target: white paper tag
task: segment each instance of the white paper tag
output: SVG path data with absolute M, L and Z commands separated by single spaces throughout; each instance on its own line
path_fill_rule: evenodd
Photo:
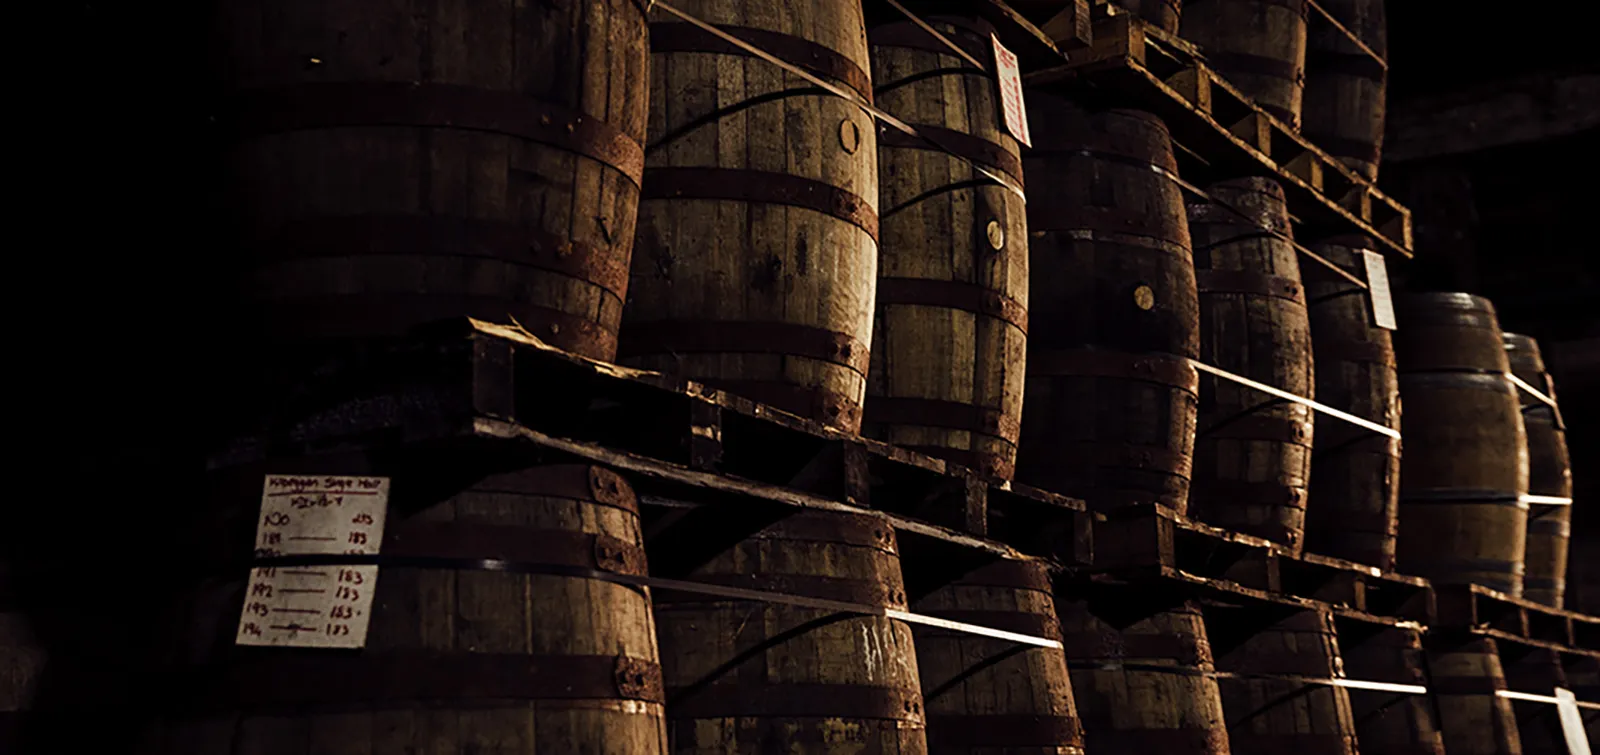
M 1381 254 L 1370 250 L 1362 250 L 1374 322 L 1379 327 L 1390 330 L 1397 330 L 1397 325 L 1385 260 Z
M 1031 140 L 1028 129 L 1018 57 L 1002 45 L 997 36 L 991 34 L 1001 97 L 1003 119 L 1008 131 L 1024 145 L 1031 147 Z
M 237 645 L 358 648 L 365 644 L 378 570 L 376 566 L 327 566 L 252 568 L 236 640 Z M 321 554 L 377 554 L 381 545 L 390 485 L 387 477 L 313 476 L 268 475 L 265 481 L 256 544 L 257 557 Z

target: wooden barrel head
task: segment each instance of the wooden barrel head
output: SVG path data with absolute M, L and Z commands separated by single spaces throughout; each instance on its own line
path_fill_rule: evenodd
M 1198 311 L 1188 229 L 1180 188 L 1171 180 L 1177 169 L 1167 128 L 1155 115 L 1131 110 L 1090 111 L 1057 97 L 1038 95 L 1028 101 L 1036 142 L 1024 159 L 1032 200 L 1029 205 L 1031 296 L 1027 399 L 1019 445 L 1018 480 L 1086 499 L 1093 508 L 1108 510 L 1128 503 L 1159 502 L 1181 512 L 1187 505 L 1199 376 L 1187 361 L 1199 353 Z
M 1207 61 L 1232 84 L 1266 111 L 1293 128 L 1300 127 L 1306 71 L 1307 47 L 1307 4 L 1302 0 L 1190 0 L 1185 5 L 1181 19 L 1180 34 L 1201 47 Z
M 1235 755 L 1276 755 L 1299 752 L 1333 755 L 1357 755 L 1356 728 L 1347 689 L 1282 678 L 1335 679 L 1343 667 L 1331 612 L 1301 611 L 1262 627 L 1225 627 L 1211 632 L 1217 652 L 1217 671 L 1239 675 L 1218 680 L 1227 722 L 1231 752 Z M 1209 621 L 1209 626 L 1239 621 L 1230 617 Z M 1233 609 L 1218 609 L 1218 613 L 1247 613 Z M 1247 636 L 1235 639 L 1227 635 L 1241 632 Z
M 1326 23 L 1312 23 L 1308 43 L 1302 129 L 1307 139 L 1367 179 L 1376 181 L 1381 157 L 1385 125 L 1387 68 L 1351 41 L 1346 35 Z M 1387 26 L 1384 0 L 1323 0 L 1321 6 L 1378 56 L 1387 56 Z
M 1451 755 L 1523 755 L 1518 726 L 1510 700 L 1496 694 L 1508 688 L 1495 641 L 1489 638 L 1429 637 L 1426 642 L 1426 654 L 1429 670 L 1429 689 L 1437 708 L 1446 750 Z

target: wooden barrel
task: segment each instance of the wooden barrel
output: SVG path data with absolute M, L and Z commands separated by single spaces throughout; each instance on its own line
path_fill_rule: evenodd
M 1310 327 L 1296 249 L 1287 241 L 1261 229 L 1287 235 L 1292 231 L 1281 187 L 1268 179 L 1253 177 L 1222 182 L 1208 187 L 1212 202 L 1189 205 L 1189 224 L 1194 241 L 1201 324 L 1201 361 L 1249 379 L 1309 398 L 1314 394 Z M 1308 406 L 1283 400 L 1231 381 L 1205 374 L 1201 381 L 1191 512 L 1207 523 L 1275 541 L 1298 553 L 1302 547 L 1313 438 L 1313 412 Z
M 463 0 L 445 0 L 417 10 L 403 3 L 381 3 L 354 10 L 339 5 L 229 0 L 221 4 L 222 72 L 233 92 L 224 117 L 239 135 L 229 165 L 247 251 L 246 286 L 268 336 L 298 341 L 393 336 L 420 322 L 460 316 L 519 323 L 552 345 L 602 360 L 613 358 L 624 297 L 643 162 L 647 71 L 644 2 L 625 0 L 504 8 Z M 372 25 L 358 19 L 389 18 L 395 22 Z
M 38 640 L 28 616 L 22 612 L 16 588 L 11 572 L 12 565 L 0 559 L 0 752 L 24 752 L 24 737 L 33 735 L 28 729 L 46 659 L 45 649 Z
M 1571 505 L 1530 503 L 1525 562 L 1524 598 L 1559 608 L 1564 606 L 1572 514 Z M 1564 425 L 1558 410 L 1519 390 L 1529 464 L 1528 494 L 1536 496 L 1572 499 L 1572 475 Z M 1546 370 L 1536 340 L 1524 335 L 1504 333 L 1505 345 L 1512 373 L 1550 398 L 1555 399 L 1554 384 Z
M 1530 648 L 1519 658 L 1502 657 L 1508 690 L 1547 696 L 1551 696 L 1556 688 L 1570 688 L 1568 678 L 1563 667 L 1561 655 L 1558 651 L 1540 648 Z M 1543 702 L 1512 700 L 1512 706 L 1519 730 L 1523 755 L 1569 755 L 1557 706 Z
M 1264 110 L 1293 128 L 1300 127 L 1307 52 L 1307 5 L 1304 0 L 1187 0 L 1181 20 L 1181 35 L 1202 47 L 1206 61 L 1225 78 Z
M 1058 603 L 1075 700 L 1085 729 L 1086 752 L 1090 755 L 1229 755 L 1229 743 L 1217 680 L 1209 675 L 1216 670 L 1199 605 L 1190 601 L 1153 611 L 1133 611 L 1125 601 L 1114 606 L 1092 607 L 1085 603 Z
M 425 494 L 439 470 L 409 470 L 391 483 L 396 495 L 427 498 L 390 504 L 380 555 L 399 562 L 382 567 L 375 585 L 341 575 L 341 588 L 375 589 L 365 646 L 358 651 L 234 645 L 248 583 L 245 579 L 211 580 L 190 594 L 187 631 L 175 635 L 179 655 L 173 704 L 182 708 L 153 738 L 151 752 L 199 755 L 304 755 L 323 752 L 438 751 L 526 754 L 573 751 L 663 753 L 666 745 L 663 690 L 648 592 L 588 575 L 647 573 L 635 494 L 623 478 L 601 467 L 562 464 L 489 475 L 451 493 Z M 209 543 L 235 559 L 251 553 L 262 477 L 257 476 L 219 508 Z M 355 463 L 294 460 L 298 473 L 366 473 Z M 511 562 L 515 569 L 494 571 L 480 565 L 485 560 Z
M 919 625 L 913 630 L 927 716 L 928 751 L 953 755 L 1028 754 L 1083 755 L 1083 739 L 1063 651 Z M 914 610 L 931 616 L 1040 637 L 1060 639 L 1050 574 L 1043 561 L 1001 561 L 973 572 L 918 601 Z
M 1216 667 L 1219 672 L 1242 675 L 1218 680 L 1233 755 L 1280 755 L 1299 752 L 1323 755 L 1357 755 L 1356 729 L 1346 688 L 1265 676 L 1295 676 L 1310 679 L 1338 678 L 1342 666 L 1332 613 L 1318 610 L 1301 611 L 1274 623 L 1227 649 L 1217 648 Z
M 1311 142 L 1370 180 L 1376 181 L 1381 157 L 1385 123 L 1387 71 L 1385 65 L 1358 47 L 1344 34 L 1326 23 L 1314 23 L 1308 41 L 1304 103 L 1304 134 Z M 1381 56 L 1387 56 L 1387 30 L 1384 0 L 1324 0 L 1322 6 L 1370 49 Z
M 651 24 L 649 143 L 621 357 L 630 364 L 686 376 L 852 432 L 858 431 L 870 355 L 879 235 L 876 130 L 865 112 L 672 15 L 656 11 Z M 765 0 L 732 4 L 690 0 L 675 6 L 869 100 L 872 96 L 860 0 L 797 3 Z
M 1427 643 L 1430 693 L 1435 702 L 1446 751 L 1451 755 L 1523 755 L 1518 728 L 1510 700 L 1496 694 L 1508 688 L 1495 641 L 1484 637 L 1451 638 L 1430 636 Z
M 971 164 L 897 131 L 886 131 L 878 137 L 881 211 L 877 295 L 863 433 L 955 462 L 1006 480 L 1013 476 L 1022 405 L 1028 319 L 1028 246 L 1024 200 L 974 172 Z M 1021 185 L 1023 175 L 1017 142 L 1005 133 L 993 77 L 969 66 L 920 27 L 905 21 L 875 26 L 868 31 L 878 106 L 936 137 L 940 143 Z M 991 25 L 975 18 L 928 17 L 941 33 L 980 60 L 990 60 Z
M 1426 695 L 1357 689 L 1351 688 L 1348 692 L 1361 755 L 1445 755 L 1443 740 L 1432 705 Z M 1342 630 L 1339 638 L 1346 676 L 1352 680 L 1426 686 L 1428 682 L 1420 632 L 1412 628 L 1364 625 L 1353 628 L 1371 633 L 1360 637 Z
M 1389 570 L 1393 567 L 1397 534 L 1401 442 L 1331 417 L 1317 422 L 1310 475 L 1316 482 L 1316 496 L 1306 515 L 1306 550 Z M 1372 323 L 1371 300 L 1363 289 L 1315 264 L 1305 269 L 1308 305 L 1315 364 L 1315 392 L 1320 402 L 1391 428 L 1400 429 L 1399 389 L 1390 331 Z M 1314 251 L 1346 271 L 1365 279 L 1362 250 L 1373 248 L 1366 238 L 1337 238 L 1310 245 Z
M 1149 24 L 1171 34 L 1178 34 L 1182 12 L 1183 0 L 1113 0 L 1115 4 L 1135 14 Z
M 1177 170 L 1166 125 L 1149 113 L 1126 110 L 1088 112 L 1061 98 L 1036 93 L 1028 100 L 1036 146 L 1023 159 L 1032 197 L 1029 208 L 1031 286 L 1033 291 L 1025 411 L 1019 448 L 1018 480 L 1087 500 L 1092 507 L 1104 510 L 1135 502 L 1158 502 L 1181 512 L 1187 507 L 1199 378 L 1188 360 L 1198 356 L 1198 311 L 1188 229 L 1180 188 L 1167 176 Z
M 1397 568 L 1442 583 L 1478 583 L 1516 596 L 1522 592 L 1528 507 L 1520 498 L 1527 491 L 1528 461 L 1516 390 L 1505 377 L 1508 364 L 1493 306 L 1487 299 L 1459 293 L 1407 294 L 1396 299 L 1399 328 L 1394 334 L 1405 419 L 1405 451 L 1402 460 Z
M 869 752 L 896 755 L 927 752 L 921 693 L 912 633 L 905 623 L 880 616 L 864 616 L 776 603 L 657 591 L 656 610 L 666 686 L 672 752 L 702 754 L 786 751 L 794 747 L 806 752 Z M 882 517 L 830 512 L 807 512 L 792 515 L 722 553 L 687 577 L 694 581 L 904 610 L 906 603 L 894 531 Z

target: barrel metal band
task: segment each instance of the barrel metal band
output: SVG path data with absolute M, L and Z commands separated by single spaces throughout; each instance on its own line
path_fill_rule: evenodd
M 847 334 L 795 323 L 739 321 L 660 321 L 630 323 L 619 343 L 619 355 L 626 357 L 655 354 L 740 353 L 775 354 L 804 357 L 845 367 L 865 376 L 870 362 L 870 354 L 866 344 Z
M 909 723 L 921 721 L 921 690 L 854 684 L 751 684 L 739 683 L 687 688 L 668 688 L 667 695 L 675 719 L 771 717 L 788 717 L 893 720 Z
M 290 221 L 256 243 L 258 257 L 263 263 L 287 259 L 402 255 L 480 257 L 549 271 L 593 284 L 625 300 L 629 278 L 626 248 L 607 248 L 566 238 L 515 222 L 473 218 L 395 214 L 382 215 L 326 216 Z
M 1174 241 L 1129 233 L 1118 230 L 1104 230 L 1095 228 L 1081 229 L 1033 228 L 1033 218 L 1029 218 L 1031 233 L 1037 237 L 1048 235 L 1059 235 L 1074 241 L 1085 241 L 1136 249 L 1140 252 L 1150 250 L 1176 256 L 1186 263 L 1192 261 L 1192 253 L 1186 242 L 1181 243 Z M 1098 224 L 1091 221 L 1085 225 Z
M 1206 62 L 1213 64 L 1214 68 L 1231 72 L 1259 75 L 1303 84 L 1305 76 L 1304 67 L 1283 59 L 1246 53 L 1229 51 L 1208 51 L 1205 55 Z M 1256 103 L 1265 109 L 1265 105 Z
M 1310 447 L 1313 436 L 1313 423 L 1309 420 L 1299 420 L 1255 414 L 1233 418 L 1213 427 L 1200 431 L 1197 436 L 1206 438 L 1263 441 L 1269 441 Z
M 854 61 L 839 52 L 810 40 L 779 32 L 743 26 L 719 25 L 719 30 L 771 53 L 814 74 L 829 77 L 844 84 L 869 103 L 873 97 L 870 75 Z M 751 52 L 691 23 L 669 22 L 650 23 L 649 33 L 651 53 L 705 53 L 753 57 Z
M 1015 445 L 1021 428 L 1017 418 L 999 410 L 961 402 L 917 398 L 872 396 L 864 403 L 863 422 L 934 427 L 966 431 L 995 437 Z
M 1287 300 L 1305 307 L 1304 289 L 1299 280 L 1284 277 L 1239 270 L 1219 270 L 1197 269 L 1195 273 L 1199 292 L 1203 294 L 1249 294 Z
M 869 46 L 915 50 L 959 57 L 975 69 L 974 73 L 987 74 L 987 68 L 981 61 L 990 54 L 980 40 L 972 38 L 977 30 L 963 29 L 964 33 L 951 37 L 935 29 L 895 0 L 888 0 L 889 4 L 908 18 L 909 22 L 883 24 L 868 29 L 867 36 Z
M 1186 478 L 1191 475 L 1193 458 L 1192 454 L 1157 446 L 1138 444 L 1109 442 L 1102 440 L 1056 440 L 1048 443 L 1047 448 L 1062 452 L 1055 455 L 1059 460 L 1055 462 L 1070 467 L 1121 467 L 1138 470 L 1164 473 Z
M 930 731 L 930 739 L 939 743 L 937 747 L 1006 748 L 1048 748 L 1053 751 L 1082 744 L 1083 730 L 1079 720 L 1071 716 L 1015 714 L 980 714 L 970 715 L 930 713 L 927 717 L 927 726 Z
M 743 169 L 703 167 L 652 167 L 640 196 L 641 201 L 669 199 L 692 199 L 738 201 L 787 205 L 807 209 L 831 216 L 856 226 L 876 242 L 879 235 L 878 217 L 874 206 L 849 190 L 820 181 L 786 173 Z
M 884 277 L 879 279 L 876 300 L 879 305 L 918 305 L 944 307 L 990 316 L 1011 324 L 1026 334 L 1028 329 L 1028 313 L 1025 305 L 1001 291 L 968 282 L 922 278 Z
M 842 578 L 802 574 L 729 574 L 697 575 L 695 583 L 737 588 L 743 590 L 775 592 L 843 603 L 882 606 L 905 606 L 906 596 L 901 586 L 887 584 L 880 580 Z M 659 588 L 654 601 L 658 609 L 687 604 L 725 602 L 728 597 L 698 592 L 677 592 L 669 588 Z
M 1535 515 L 1529 521 L 1527 530 L 1529 534 L 1549 535 L 1562 538 L 1571 537 L 1571 523 L 1569 518 L 1552 518 Z M 1556 510 L 1566 510 L 1565 507 L 1550 507 Z
M 906 450 L 944 460 L 993 477 L 1008 480 L 1014 478 L 1014 454 L 1004 454 L 992 452 L 942 446 L 914 445 L 903 446 Z
M 746 540 L 791 543 L 801 542 L 845 545 L 873 549 L 889 555 L 897 555 L 896 539 L 892 525 L 883 519 L 868 515 L 829 511 L 824 515 L 797 514 L 786 517 L 775 524 L 749 536 Z
M 1153 353 L 1141 354 L 1093 349 L 1041 349 L 1029 355 L 1028 372 L 1035 376 L 1064 377 L 1098 377 L 1121 378 L 1166 385 L 1198 396 L 1199 378 L 1193 366 L 1199 364 L 1176 355 Z
M 462 522 L 438 522 L 417 521 L 403 523 L 385 532 L 382 553 L 400 557 L 485 558 L 529 563 L 582 567 L 640 576 L 646 573 L 645 549 L 624 540 L 603 534 Z
M 923 138 L 898 132 L 883 131 L 879 136 L 877 144 L 881 147 L 949 152 L 971 163 L 985 166 L 1004 173 L 1010 177 L 1020 186 L 1025 185 L 1021 159 L 1016 153 L 1002 145 L 962 131 L 919 123 L 917 127 L 924 135 L 936 137 L 937 143 L 931 142 Z
M 1197 476 L 1193 481 L 1192 496 L 1217 505 L 1219 509 L 1212 514 L 1218 526 L 1228 527 L 1225 514 L 1231 512 L 1241 504 L 1294 508 L 1305 508 L 1308 490 L 1303 483 L 1299 485 L 1284 484 L 1280 482 L 1263 482 L 1209 478 Z M 1233 528 L 1257 532 L 1284 528 L 1281 524 L 1273 522 L 1254 524 L 1238 521 L 1231 524 Z M 1236 512 L 1242 516 L 1246 512 Z
M 547 144 L 597 160 L 616 169 L 638 186 L 642 180 L 644 153 L 641 143 L 607 122 L 554 103 L 534 99 L 520 93 L 446 84 L 401 82 L 324 82 L 251 90 L 238 94 L 229 112 L 241 130 L 253 135 L 311 129 L 391 126 L 398 127 L 445 128 L 490 132 Z
M 1213 729 L 1181 728 L 1153 728 L 1117 729 L 1108 724 L 1099 726 L 1090 724 L 1091 737 L 1097 749 L 1101 748 L 1110 753 L 1217 753 L 1230 751 L 1227 730 L 1219 726 Z

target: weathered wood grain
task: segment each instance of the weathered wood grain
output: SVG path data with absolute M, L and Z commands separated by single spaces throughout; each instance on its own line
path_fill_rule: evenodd
M 1493 305 L 1486 299 L 1459 293 L 1407 294 L 1397 298 L 1398 329 L 1394 334 L 1405 419 L 1405 452 L 1402 459 L 1397 569 L 1443 583 L 1479 583 L 1516 596 L 1522 594 L 1528 505 L 1520 500 L 1529 485 L 1526 437 L 1515 389 L 1505 377 L 1509 367 Z
M 1572 505 L 1535 504 L 1530 504 L 1523 597 L 1558 608 L 1564 607 L 1572 515 Z M 1573 493 L 1571 461 L 1567 448 L 1565 426 L 1558 409 L 1519 391 L 1529 464 L 1528 492 L 1534 495 L 1571 498 Z M 1554 383 L 1546 369 L 1536 341 L 1524 334 L 1504 333 L 1505 345 L 1512 373 L 1550 398 L 1555 398 Z
M 1519 731 L 1510 700 L 1496 695 L 1497 691 L 1505 690 L 1507 685 L 1496 642 L 1487 637 L 1431 638 L 1426 643 L 1430 694 L 1436 703 L 1446 751 L 1451 755 L 1523 755 Z
M 885 133 L 878 140 L 881 215 L 876 315 L 864 418 L 864 434 L 964 465 L 1003 480 L 1012 478 L 1023 401 L 1028 303 L 1028 242 L 1024 201 L 976 172 L 964 158 L 942 152 L 914 137 Z M 901 120 L 917 125 L 992 171 L 1023 181 L 1017 142 L 1004 130 L 994 75 L 971 68 L 924 30 L 907 21 L 875 26 L 868 31 L 878 105 Z M 993 27 L 978 18 L 937 16 L 928 19 L 945 37 L 984 61 Z
M 1188 601 L 1155 611 L 1123 611 L 1073 602 L 1058 604 L 1066 653 L 1073 663 L 1073 691 L 1085 729 L 1086 751 L 1091 755 L 1229 755 L 1228 735 L 1217 679 L 1204 675 L 1216 669 L 1199 605 Z
M 648 57 L 642 8 L 631 0 L 586 3 L 434 2 L 421 6 L 387 0 L 374 4 L 229 0 L 221 5 L 218 34 L 222 56 L 218 69 L 231 92 L 218 120 L 237 133 L 228 166 L 229 185 L 245 255 L 245 294 L 260 312 L 259 333 L 296 342 L 393 336 L 418 323 L 460 315 L 520 324 L 554 345 L 595 358 L 612 359 L 624 300 L 642 166 Z
M 1399 695 L 1395 693 L 1351 688 L 1348 692 L 1361 753 L 1365 755 L 1445 755 L 1443 740 L 1432 704 L 1426 695 Z M 1341 631 L 1339 642 L 1347 677 L 1354 680 L 1428 686 L 1420 630 L 1402 627 L 1382 627 L 1366 637 L 1354 638 Z
M 1087 500 L 1095 508 L 1107 510 L 1131 503 L 1158 502 L 1182 512 L 1188 503 L 1199 376 L 1187 361 L 1199 354 L 1199 319 L 1188 224 L 1179 187 L 1159 171 L 1177 172 L 1166 125 L 1148 113 L 1127 110 L 1089 111 L 1056 96 L 1037 94 L 1028 100 L 1036 146 L 1023 159 L 1030 188 L 1029 218 L 1032 307 L 1025 410 L 1019 447 L 1018 480 Z
M 1330 24 L 1314 24 L 1308 39 L 1302 131 L 1311 142 L 1370 180 L 1376 180 L 1383 149 L 1386 108 L 1387 69 Z M 1387 27 L 1384 0 L 1320 0 L 1323 7 L 1373 51 L 1387 56 Z
M 1323 609 L 1298 612 L 1262 629 L 1231 648 L 1217 647 L 1217 670 L 1246 676 L 1242 678 L 1223 678 L 1218 681 L 1228 725 L 1229 738 L 1232 755 L 1278 755 L 1300 752 L 1322 755 L 1357 755 L 1356 730 L 1347 691 L 1343 688 L 1284 679 L 1253 678 L 1248 675 L 1295 676 L 1313 679 L 1333 679 L 1343 667 L 1331 613 Z
M 1269 113 L 1293 128 L 1300 127 L 1306 71 L 1307 43 L 1307 7 L 1304 0 L 1188 0 L 1183 9 L 1180 31 L 1181 35 L 1201 46 L 1208 62 L 1229 81 Z
M 672 752 L 694 754 L 769 752 L 914 754 L 927 752 L 916 653 L 911 630 L 905 623 L 879 616 L 861 616 L 786 605 L 659 591 L 655 600 L 667 691 Z M 826 599 L 904 609 L 906 602 L 894 529 L 883 518 L 835 512 L 796 513 L 727 550 L 688 576 L 691 580 Z
M 1398 503 L 1401 442 L 1334 419 L 1322 419 L 1316 426 L 1311 469 L 1312 487 L 1306 515 L 1306 550 L 1390 570 L 1393 566 L 1398 528 Z M 1320 402 L 1394 429 L 1400 429 L 1399 390 L 1391 332 L 1372 323 L 1371 301 L 1364 289 L 1313 264 L 1304 268 L 1315 368 L 1316 396 Z M 1371 248 L 1363 238 L 1334 238 L 1311 244 L 1313 250 L 1345 271 L 1364 279 L 1365 269 L 1360 250 Z
M 920 674 L 927 711 L 929 751 L 954 755 L 1083 755 L 1083 737 L 1063 650 L 1021 646 L 1011 642 L 918 625 L 914 630 Z M 915 611 L 937 617 L 1036 636 L 1059 638 L 1060 632 L 1050 574 L 1043 561 L 1002 561 L 976 571 L 916 602 Z
M 1280 185 L 1266 178 L 1245 178 L 1216 183 L 1206 189 L 1214 201 L 1189 205 L 1189 224 L 1194 242 L 1201 320 L 1201 360 L 1230 372 L 1307 398 L 1315 398 L 1311 334 L 1297 252 L 1288 241 L 1263 229 L 1287 236 L 1292 230 Z M 1302 547 L 1310 470 L 1314 415 L 1308 406 L 1284 401 L 1231 381 L 1202 375 L 1191 511 L 1204 522 L 1281 543 L 1297 553 Z
M 879 233 L 876 130 L 870 117 L 855 106 L 659 10 L 652 16 L 649 127 L 644 186 L 621 353 L 628 364 L 686 376 L 852 432 L 858 430 L 870 354 Z M 677 6 L 871 100 L 867 46 L 859 0 L 807 3 L 693 0 Z

